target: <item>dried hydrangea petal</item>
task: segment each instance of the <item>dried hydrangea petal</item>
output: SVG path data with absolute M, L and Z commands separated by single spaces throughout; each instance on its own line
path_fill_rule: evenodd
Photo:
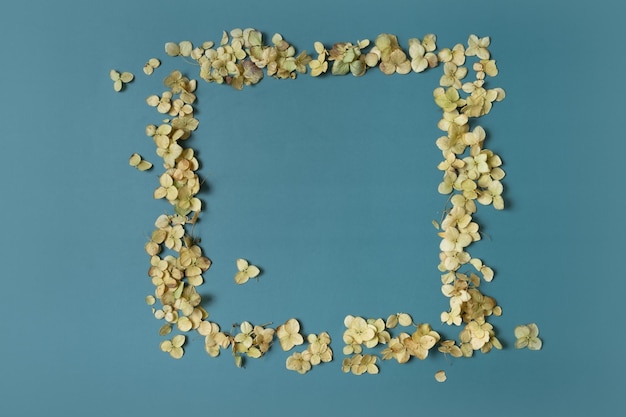
M 165 50 L 166 54 L 172 57 L 177 57 L 180 53 L 180 48 L 178 44 L 173 42 L 167 42 L 165 45 Z
M 435 373 L 435 378 L 437 382 L 445 382 L 447 378 L 445 371 L 441 370 Z
M 249 264 L 247 260 L 240 258 L 235 262 L 239 271 L 235 276 L 235 282 L 238 284 L 243 284 L 247 282 L 252 278 L 256 278 L 260 274 L 260 270 L 257 266 Z
M 129 165 L 134 167 L 141 171 L 145 171 L 150 169 L 153 165 L 149 161 L 143 160 L 143 159 L 139 154 L 135 153 L 133 153 L 129 159 Z

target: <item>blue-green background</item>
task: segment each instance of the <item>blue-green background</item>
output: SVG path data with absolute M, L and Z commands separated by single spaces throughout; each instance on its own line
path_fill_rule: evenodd
M 3 170 L 1 215 L 0 398 L 6 416 L 333 415 L 467 415 L 608 415 L 620 409 L 626 349 L 623 303 L 626 286 L 624 279 L 623 115 L 624 9 L 621 1 L 315 1 L 23 1 L 4 6 L 0 14 L 0 103 Z M 448 300 L 439 292 L 438 239 L 430 221 L 439 218 L 446 199 L 437 193 L 440 153 L 436 147 L 438 110 L 431 100 L 441 69 L 418 75 L 386 77 L 375 69 L 362 78 L 300 76 L 296 81 L 267 79 L 243 92 L 199 82 L 197 114 L 202 123 L 192 138 L 206 182 L 202 220 L 195 230 L 213 263 L 202 289 L 211 318 L 227 330 L 233 322 L 278 323 L 298 317 L 305 333 L 330 332 L 336 359 L 302 376 L 284 369 L 286 355 L 275 345 L 268 355 L 237 370 L 228 351 L 215 359 L 204 354 L 201 337 L 193 337 L 179 362 L 159 350 L 158 326 L 143 298 L 153 289 L 146 274 L 150 262 L 142 249 L 157 216 L 169 208 L 152 197 L 159 170 L 141 173 L 128 166 L 128 157 L 135 151 L 158 164 L 151 140 L 144 135 L 145 125 L 163 118 L 145 104 L 146 96 L 163 92 L 162 79 L 175 67 L 197 78 L 197 67 L 163 54 L 164 42 L 219 40 L 223 29 L 254 27 L 269 35 L 279 32 L 300 50 L 312 51 L 315 40 L 328 45 L 394 33 L 405 47 L 409 38 L 435 32 L 440 47 L 466 42 L 469 34 L 492 37 L 491 51 L 501 71 L 491 85 L 504 87 L 508 97 L 481 120 L 488 133 L 486 144 L 504 159 L 507 210 L 500 212 L 482 206 L 477 217 L 486 238 L 469 250 L 495 268 L 498 277 L 483 289 L 503 306 L 504 316 L 492 320 L 506 349 L 466 360 L 445 358 L 441 354 L 400 366 L 394 360 L 380 364 L 380 375 L 358 377 L 341 372 L 343 316 L 381 317 L 404 310 L 420 322 L 429 322 L 446 337 L 457 337 L 457 329 L 438 324 Z M 517 324 L 537 322 L 545 345 L 541 351 L 515 351 L 513 329 Z M 260 280 L 237 287 L 232 280 L 238 256 L 248 259 L 265 270 Z M 136 79 L 122 94 L 113 92 L 109 69 L 134 72 Z M 164 64 L 149 78 L 140 69 L 154 55 Z M 433 373 L 445 368 L 449 381 L 436 384 Z

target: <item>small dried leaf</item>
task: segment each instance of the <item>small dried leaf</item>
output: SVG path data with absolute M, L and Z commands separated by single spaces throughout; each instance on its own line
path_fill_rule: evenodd
M 161 336 L 165 336 L 171 333 L 172 328 L 171 324 L 167 323 L 166 322 L 159 330 L 159 335 Z

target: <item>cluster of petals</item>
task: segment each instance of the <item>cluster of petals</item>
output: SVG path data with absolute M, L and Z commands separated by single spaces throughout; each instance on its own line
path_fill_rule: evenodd
M 316 59 L 312 59 L 309 63 L 310 73 L 311 76 L 316 77 L 327 72 L 329 65 L 327 60 L 328 52 L 322 43 L 317 40 L 314 44 L 314 48 L 318 55 Z
M 376 364 L 377 358 L 375 355 L 367 354 L 356 354 L 348 358 L 345 358 L 342 363 L 342 371 L 346 373 L 350 372 L 355 375 L 370 374 L 379 374 L 379 369 Z
M 474 220 L 477 203 L 504 209 L 501 158 L 484 146 L 487 132 L 480 126 L 471 126 L 471 120 L 489 114 L 494 103 L 505 99 L 504 89 L 487 87 L 487 78 L 498 75 L 498 68 L 489 51 L 490 38 L 471 35 L 466 46 L 460 44 L 437 51 L 435 34 L 408 40 L 408 50 L 402 49 L 395 35 L 384 33 L 378 36 L 370 48 L 370 40 L 336 43 L 328 50 L 319 41 L 314 44 L 317 60 L 303 52 L 299 54 L 280 34 L 274 34 L 269 45 L 260 31 L 249 28 L 224 32 L 220 43 L 206 42 L 196 47 L 189 41 L 164 44 L 167 55 L 190 58 L 199 64 L 201 78 L 208 82 L 230 85 L 237 89 L 258 83 L 265 75 L 281 79 L 292 79 L 309 68 L 312 76 L 324 75 L 330 67 L 332 74 L 362 76 L 370 68 L 378 67 L 385 75 L 421 72 L 442 64 L 443 73 L 433 94 L 434 103 L 443 111 L 438 126 L 445 134 L 435 142 L 444 157 L 438 168 L 444 174 L 438 191 L 450 196 L 451 207 L 446 210 L 440 226 L 439 269 L 442 273 L 442 293 L 449 298 L 450 309 L 441 314 L 441 322 L 463 327 L 459 335 L 460 343 L 444 340 L 427 324 L 415 325 L 408 315 L 399 313 L 384 320 L 347 315 L 344 321 L 344 354 L 352 356 L 343 361 L 342 370 L 358 375 L 378 373 L 377 356 L 363 352 L 382 344 L 381 359 L 405 363 L 413 356 L 423 361 L 438 343 L 439 350 L 454 357 L 469 356 L 478 350 L 485 353 L 501 346 L 487 317 L 503 312 L 493 299 L 479 290 L 481 279 L 490 282 L 495 274 L 490 267 L 468 253 L 467 248 L 481 238 L 478 225 Z M 187 226 L 195 222 L 203 205 L 197 196 L 202 185 L 197 173 L 199 165 L 193 150 L 183 145 L 200 124 L 194 115 L 196 82 L 175 70 L 164 79 L 167 91 L 147 97 L 146 103 L 166 118 L 161 124 L 146 126 L 146 132 L 153 140 L 164 168 L 153 196 L 174 206 L 174 214 L 159 216 L 145 249 L 151 260 L 149 275 L 155 288 L 151 304 L 159 300 L 162 307 L 152 309 L 156 318 L 165 322 L 161 333 L 168 334 L 174 326 L 181 332 L 195 330 L 205 338 L 205 349 L 210 356 L 218 356 L 221 349 L 231 348 L 237 365 L 242 367 L 243 357 L 260 358 L 269 349 L 275 336 L 285 352 L 305 343 L 298 320 L 291 319 L 274 329 L 242 322 L 235 335 L 223 333 L 217 324 L 209 321 L 196 288 L 204 282 L 202 275 L 212 264 L 188 233 Z M 287 369 L 305 373 L 318 364 L 332 360 L 329 335 L 323 332 L 307 336 L 308 347 L 287 357 Z M 517 347 L 541 348 L 536 324 L 516 327 Z M 258 268 L 238 258 L 235 282 L 243 283 L 259 274 Z M 161 349 L 177 359 L 183 355 L 184 334 L 162 342 Z M 116 92 L 132 79 L 129 74 L 110 71 Z M 402 332 L 392 338 L 389 330 L 399 325 L 417 327 L 413 332 Z M 131 165 L 141 169 L 151 168 L 139 155 L 132 155 Z M 150 75 L 161 63 L 153 59 L 143 68 Z M 467 57 L 476 57 L 472 67 L 474 79 L 468 80 Z M 475 272 L 462 271 L 466 267 L 473 267 Z
M 250 322 L 244 321 L 239 327 L 239 332 L 232 338 L 232 349 L 236 364 L 241 365 L 242 355 L 252 358 L 259 358 L 265 354 L 269 349 L 274 338 L 275 330 L 271 328 L 267 328 L 263 326 L 253 326 Z
M 374 347 L 379 344 L 385 344 L 390 340 L 390 336 L 386 329 L 385 321 L 381 319 L 366 319 L 356 316 L 348 315 L 344 320 L 344 324 L 346 328 L 343 335 L 343 340 L 345 345 L 343 350 L 344 354 L 361 353 L 363 346 L 370 348 Z
M 515 328 L 514 333 L 516 338 L 515 347 L 518 349 L 527 348 L 530 350 L 540 350 L 542 346 L 542 341 L 538 338 L 539 332 L 538 326 L 534 322 L 526 325 L 520 325 Z
M 399 44 L 396 35 L 388 34 L 383 33 L 378 36 L 375 41 L 375 46 L 369 51 L 365 57 L 365 63 L 370 67 L 380 66 L 378 67 L 385 75 L 391 75 L 395 73 L 402 74 L 407 74 L 412 71 L 411 62 Z
M 194 118 L 192 105 L 196 99 L 195 92 L 196 82 L 187 78 L 179 71 L 172 71 L 163 81 L 168 90 L 160 96 L 149 96 L 146 102 L 160 113 L 173 117 L 164 121 L 159 125 L 147 125 L 146 134 L 153 139 L 156 149 L 156 154 L 162 158 L 165 171 L 159 177 L 159 185 L 154 192 L 154 199 L 164 199 L 172 205 L 175 213 L 170 215 L 164 214 L 159 216 L 155 222 L 156 227 L 145 246 L 145 250 L 151 258 L 151 265 L 148 273 L 155 288 L 155 298 L 161 302 L 161 308 L 152 308 L 156 319 L 163 319 L 166 323 L 160 330 L 161 335 L 169 333 L 174 325 L 181 333 L 202 328 L 207 332 L 205 324 L 208 314 L 201 304 L 201 297 L 195 289 L 204 282 L 202 275 L 211 265 L 211 261 L 203 255 L 201 247 L 189 236 L 186 226 L 195 222 L 201 207 L 200 201 L 196 196 L 200 190 L 201 182 L 196 172 L 200 167 L 192 149 L 182 147 L 181 142 L 189 138 L 198 125 L 198 121 Z M 172 356 L 182 354 L 182 347 L 173 345 L 171 352 Z M 149 61 L 147 65 L 153 69 L 157 67 L 157 62 Z
M 429 350 L 436 346 L 441 337 L 438 332 L 434 331 L 430 325 L 426 323 L 415 325 L 411 317 L 405 313 L 398 313 L 388 317 L 386 321 L 382 319 L 366 319 L 356 316 L 348 315 L 344 321 L 346 328 L 344 332 L 344 354 L 352 356 L 343 361 L 343 370 L 358 375 L 365 373 L 378 373 L 378 368 L 376 364 L 376 355 L 364 353 L 363 348 L 372 348 L 378 345 L 386 346 L 379 352 L 383 360 L 395 359 L 399 363 L 407 363 L 412 356 L 422 360 L 428 356 Z M 399 325 L 406 327 L 411 326 L 417 327 L 413 333 L 401 332 L 396 337 L 391 337 L 389 330 L 397 327 Z
M 183 335 L 175 335 L 172 339 L 161 342 L 160 347 L 161 350 L 170 354 L 174 359 L 179 359 L 183 356 L 184 352 L 183 346 L 187 338 Z
M 471 357 L 474 351 L 479 350 L 483 353 L 487 353 L 493 348 L 502 349 L 502 345 L 495 335 L 494 327 L 490 323 L 486 322 L 484 317 L 468 322 L 459 335 L 461 343 L 460 348 L 464 357 Z
M 134 80 L 134 75 L 129 72 L 120 72 L 114 69 L 110 70 L 110 78 L 113 82 L 113 87 L 116 92 L 121 92 L 124 87 L 124 85 Z
M 204 319 L 197 330 L 200 335 L 205 336 L 205 350 L 211 357 L 215 357 L 219 356 L 221 349 L 225 349 L 229 347 L 232 341 L 230 336 L 221 331 L 218 324 Z
M 333 62 L 331 71 L 333 75 L 344 75 L 350 73 L 355 76 L 361 76 L 365 74 L 367 67 L 365 60 L 365 56 L 362 52 L 362 49 L 366 48 L 369 44 L 369 40 L 363 40 L 354 45 L 349 42 L 334 43 L 333 47 L 328 53 L 328 60 Z
M 159 178 L 159 185 L 154 192 L 154 199 L 165 199 L 173 205 L 177 214 L 185 216 L 192 212 L 199 212 L 201 208 L 201 202 L 196 196 L 200 189 L 201 182 L 196 172 L 199 167 L 198 161 L 195 157 L 193 149 L 183 147 L 180 142 L 186 140 L 198 126 L 198 121 L 193 115 L 193 109 L 190 104 L 180 104 L 180 108 L 176 106 L 170 107 L 169 101 L 164 104 L 163 97 L 170 97 L 176 92 L 187 101 L 192 103 L 195 99 L 195 82 L 184 77 L 179 71 L 173 71 L 163 82 L 170 88 L 169 94 L 164 94 L 157 105 L 157 96 L 148 97 L 148 103 L 156 106 L 160 112 L 174 108 L 176 117 L 169 121 L 158 126 L 150 125 L 146 127 L 146 134 L 153 138 L 156 148 L 156 152 L 163 160 L 166 170 Z
M 210 40 L 195 48 L 190 41 L 184 41 L 179 43 L 169 42 L 165 44 L 165 50 L 168 55 L 188 57 L 196 61 L 200 67 L 200 77 L 206 81 L 221 84 L 227 84 L 237 89 L 241 89 L 245 86 L 258 83 L 264 76 L 264 71 L 270 76 L 281 79 L 295 78 L 298 73 L 304 73 L 312 58 L 304 52 L 296 56 L 295 48 L 283 39 L 280 34 L 274 34 L 271 39 L 272 45 L 264 44 L 262 32 L 251 28 L 243 29 L 237 28 L 228 33 L 224 31 L 219 46 Z
M 332 361 L 333 353 L 329 345 L 331 340 L 329 335 L 327 332 L 323 332 L 318 335 L 312 334 L 307 336 L 308 345 L 307 349 L 301 352 L 295 352 L 286 359 L 286 368 L 299 373 L 304 374 L 310 370 L 315 366 Z
M 435 346 L 440 341 L 440 334 L 433 330 L 429 324 L 425 323 L 417 326 L 417 329 L 411 334 L 404 332 L 400 333 L 397 337 L 390 339 L 388 346 L 381 352 L 384 360 L 394 359 L 399 363 L 407 363 L 411 357 L 416 357 L 423 361 L 428 355 L 429 350 Z
M 441 194 L 450 194 L 451 207 L 446 211 L 441 223 L 440 260 L 439 269 L 442 273 L 442 293 L 449 298 L 450 309 L 441 313 L 441 323 L 458 326 L 465 324 L 459 335 L 461 342 L 459 346 L 450 341 L 439 348 L 455 356 L 471 356 L 476 349 L 488 353 L 492 347 L 501 348 L 491 325 L 485 321 L 486 317 L 493 315 L 499 316 L 502 311 L 493 298 L 483 294 L 479 288 L 481 279 L 490 283 L 494 276 L 494 271 L 480 259 L 472 257 L 466 250 L 472 243 L 481 239 L 478 224 L 472 220 L 477 210 L 476 203 L 491 205 L 499 211 L 504 208 L 502 179 L 505 175 L 500 157 L 492 151 L 484 147 L 487 132 L 480 126 L 470 127 L 470 119 L 480 117 L 489 113 L 494 102 L 504 100 L 505 94 L 501 88 L 488 89 L 485 84 L 486 78 L 495 76 L 498 72 L 495 60 L 491 59 L 488 47 L 491 40 L 471 35 L 466 48 L 459 44 L 452 49 L 440 51 L 439 58 L 444 64 L 444 73 L 440 80 L 440 86 L 433 92 L 435 103 L 441 108 L 443 115 L 437 126 L 446 133 L 435 142 L 443 154 L 443 161 L 437 167 L 444 174 L 438 189 Z M 464 59 L 475 56 L 479 60 L 471 66 L 475 77 L 473 81 L 463 81 L 468 74 Z M 462 269 L 469 265 L 476 271 L 467 273 Z
M 312 76 L 318 76 L 328 71 L 328 63 L 332 62 L 332 75 L 344 75 L 350 73 L 355 76 L 362 76 L 370 68 L 378 67 L 385 75 L 400 74 L 407 74 L 412 71 L 419 72 L 435 67 L 439 64 L 440 60 L 434 52 L 436 48 L 436 35 L 428 34 L 421 41 L 417 38 L 409 38 L 408 56 L 406 51 L 401 47 L 396 36 L 392 34 L 383 33 L 378 36 L 369 50 L 365 51 L 370 45 L 370 41 L 366 39 L 353 44 L 349 42 L 336 42 L 330 50 L 326 50 L 321 42 L 316 42 L 314 46 L 318 55 L 317 59 L 312 59 L 309 63 Z M 458 49 L 454 49 L 454 53 L 445 54 L 446 59 L 454 64 L 458 63 Z
M 285 351 L 291 350 L 294 346 L 304 344 L 304 339 L 300 332 L 300 324 L 296 318 L 292 318 L 283 324 L 277 327 L 276 332 L 281 348 Z

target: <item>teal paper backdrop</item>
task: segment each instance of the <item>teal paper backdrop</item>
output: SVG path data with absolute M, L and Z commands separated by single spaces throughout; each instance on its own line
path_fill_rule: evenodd
M 623 317 L 624 273 L 623 119 L 624 7 L 621 1 L 339 1 L 69 1 L 26 0 L 5 5 L 0 15 L 2 152 L 5 162 L 2 204 L 1 289 L 0 397 L 5 416 L 196 416 L 430 415 L 501 416 L 613 415 L 622 408 L 626 339 Z M 146 124 L 159 123 L 163 116 L 145 104 L 146 96 L 164 92 L 163 78 L 176 68 L 198 79 L 198 66 L 164 55 L 165 41 L 219 42 L 223 29 L 258 28 L 268 37 L 277 32 L 298 49 L 314 54 L 313 44 L 374 39 L 381 33 L 394 33 L 406 50 L 409 38 L 435 33 L 439 48 L 467 42 L 468 35 L 491 36 L 491 51 L 501 72 L 489 85 L 505 88 L 508 97 L 478 122 L 488 131 L 486 145 L 504 159 L 505 211 L 480 206 L 477 218 L 485 237 L 468 250 L 496 269 L 495 281 L 480 287 L 503 307 L 503 316 L 491 320 L 505 349 L 458 360 L 431 350 L 431 357 L 403 365 L 382 361 L 379 375 L 355 376 L 341 372 L 343 319 L 348 314 L 374 318 L 407 311 L 417 322 L 428 322 L 446 338 L 456 338 L 459 329 L 440 324 L 439 313 L 447 308 L 437 268 L 439 239 L 430 221 L 440 219 L 447 197 L 438 194 L 440 151 L 435 147 L 440 113 L 431 96 L 443 69 L 439 68 L 420 74 L 385 76 L 376 68 L 361 78 L 301 75 L 295 80 L 265 80 L 241 91 L 199 80 L 197 115 L 201 124 L 188 143 L 197 149 L 204 183 L 202 220 L 194 230 L 212 264 L 201 291 L 211 318 L 225 329 L 244 320 L 276 326 L 295 316 L 306 333 L 330 332 L 335 359 L 303 376 L 285 369 L 286 354 L 276 342 L 268 354 L 237 369 L 228 350 L 212 359 L 203 350 L 203 338 L 190 332 L 184 358 L 177 361 L 159 350 L 158 323 L 143 300 L 152 290 L 144 246 L 157 216 L 171 209 L 165 202 L 152 200 L 160 169 L 151 139 L 144 134 Z M 537 322 L 544 345 L 542 351 L 514 350 L 514 327 Z M 239 256 L 263 268 L 261 278 L 237 287 L 233 280 Z M 108 71 L 112 69 L 134 72 L 136 79 L 121 93 L 114 93 Z M 134 151 L 156 164 L 156 169 L 140 173 L 127 164 Z M 143 74 L 142 66 L 152 56 L 164 62 L 150 78 Z M 448 382 L 438 384 L 432 375 L 441 368 L 447 370 Z

